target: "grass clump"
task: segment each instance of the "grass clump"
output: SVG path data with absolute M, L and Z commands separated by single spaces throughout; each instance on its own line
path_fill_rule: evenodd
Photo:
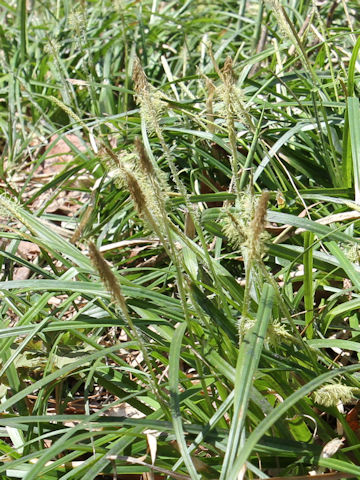
M 45 2 L 30 10 L 24 2 L 3 4 L 1 65 L 0 256 L 0 412 L 0 478 L 88 479 L 115 478 L 233 479 L 307 476 L 313 471 L 334 478 L 359 477 L 357 402 L 360 385 L 358 373 L 359 293 L 359 141 L 357 131 L 360 115 L 357 96 L 358 24 L 355 2 L 289 2 L 104 2 Z

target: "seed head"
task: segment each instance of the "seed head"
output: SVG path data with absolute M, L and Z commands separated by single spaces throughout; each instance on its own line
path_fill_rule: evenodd
M 249 188 L 244 191 L 239 193 L 239 197 L 236 205 L 236 209 L 225 208 L 221 217 L 223 225 L 223 231 L 233 245 L 237 248 L 239 248 L 247 244 L 247 240 L 249 236 L 249 225 L 254 215 L 255 207 L 255 198 Z
M 27 229 L 31 231 L 33 230 L 31 226 L 22 213 L 21 207 L 18 201 L 11 198 L 3 193 L 0 197 L 0 215 L 7 219 L 15 219 L 22 223 Z
M 235 81 L 235 77 L 233 69 L 233 62 L 232 58 L 229 56 L 225 59 L 224 65 L 222 71 L 224 83 L 229 86 L 233 85 Z
M 281 0 L 265 0 L 268 5 L 270 10 L 275 13 L 276 18 L 282 34 L 288 38 L 291 42 L 292 43 L 294 43 L 294 36 L 292 31 L 284 14 L 283 6 L 282 5 L 280 1 Z
M 80 7 L 73 10 L 70 14 L 68 18 L 69 25 L 70 27 L 74 32 L 77 36 L 82 35 L 85 33 L 86 29 L 86 18 L 85 11 L 84 9 Z
M 133 78 L 135 91 L 138 97 L 140 97 L 144 94 L 145 90 L 149 92 L 150 88 L 147 78 L 143 69 L 140 61 L 137 55 L 134 59 L 133 70 Z
M 45 52 L 51 55 L 57 56 L 59 52 L 60 48 L 60 44 L 54 39 L 49 39 L 48 43 L 46 44 L 44 48 Z
M 107 289 L 111 295 L 114 302 L 118 304 L 123 312 L 127 312 L 127 308 L 124 296 L 122 294 L 120 285 L 116 277 L 112 271 L 108 264 L 102 255 L 97 249 L 95 245 L 91 241 L 89 244 L 89 252 L 91 261 L 98 273 L 102 281 Z
M 144 214 L 146 203 L 145 197 L 135 176 L 129 171 L 125 169 L 124 171 L 124 175 L 127 187 L 134 202 L 136 206 L 137 210 L 140 215 Z
M 139 59 L 135 56 L 133 68 L 133 75 L 134 87 L 136 94 L 136 100 L 140 107 L 140 113 L 146 124 L 149 135 L 160 132 L 159 121 L 165 106 L 165 103 L 161 100 L 162 96 L 160 92 L 156 91 L 149 83 L 142 67 Z
M 154 167 L 146 152 L 143 144 L 139 138 L 137 138 L 139 137 L 135 138 L 135 146 L 139 159 L 140 163 L 140 167 L 144 173 L 153 177 L 155 176 Z
M 315 402 L 326 407 L 337 406 L 340 402 L 343 404 L 348 404 L 353 402 L 355 398 L 355 393 L 359 393 L 360 389 L 355 387 L 351 387 L 340 384 L 329 384 L 322 387 L 315 391 L 313 395 Z
M 264 236 L 266 224 L 267 205 L 269 198 L 269 192 L 262 192 L 256 208 L 254 217 L 250 225 L 250 235 L 248 241 L 249 245 L 250 255 L 254 258 L 261 258 L 263 251 L 264 240 Z
M 246 234 L 245 225 L 243 221 L 239 218 L 240 216 L 233 213 L 230 209 L 224 210 L 223 222 L 223 226 L 222 228 L 223 232 L 229 240 L 235 247 L 235 248 L 239 248 L 243 245 L 246 240 Z

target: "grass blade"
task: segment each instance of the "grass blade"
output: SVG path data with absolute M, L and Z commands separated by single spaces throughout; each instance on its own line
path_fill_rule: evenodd
M 257 315 L 257 320 L 255 326 L 245 337 L 240 348 L 237 363 L 235 379 L 234 412 L 221 474 L 220 480 L 224 480 L 234 477 L 229 477 L 231 471 L 238 451 L 244 447 L 241 442 L 251 388 L 253 384 L 253 379 L 260 357 L 269 321 L 270 321 L 274 296 L 274 291 L 272 286 L 265 284 L 262 293 Z
M 360 132 L 359 128 L 360 124 L 360 114 L 359 99 L 356 97 L 348 97 L 348 113 L 349 129 L 349 133 L 351 148 L 354 180 L 355 200 L 356 204 L 360 204 Z
M 275 423 L 278 420 L 293 406 L 299 401 L 311 392 L 318 388 L 323 384 L 339 375 L 354 372 L 360 369 L 360 365 L 351 365 L 346 367 L 342 367 L 325 373 L 312 380 L 291 395 L 265 418 L 261 422 L 250 435 L 247 439 L 246 443 L 237 456 L 232 470 L 229 475 L 229 480 L 236 480 L 238 475 L 247 459 L 258 442 Z
M 200 480 L 201 478 L 197 472 L 187 448 L 184 431 L 183 429 L 181 416 L 179 396 L 179 365 L 182 342 L 182 340 L 186 330 L 186 322 L 176 328 L 170 347 L 169 362 L 169 379 L 170 401 L 170 405 L 174 429 L 177 441 L 181 454 L 190 476 L 194 480 Z

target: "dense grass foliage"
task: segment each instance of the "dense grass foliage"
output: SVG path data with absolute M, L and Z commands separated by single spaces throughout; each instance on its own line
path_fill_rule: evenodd
M 229 480 L 328 474 L 326 478 L 360 477 L 358 402 L 360 395 L 359 361 L 360 251 L 360 198 L 359 19 L 357 2 L 325 0 L 213 1 L 35 1 L 1 2 L 0 165 L 0 380 L 0 479 L 212 479 Z

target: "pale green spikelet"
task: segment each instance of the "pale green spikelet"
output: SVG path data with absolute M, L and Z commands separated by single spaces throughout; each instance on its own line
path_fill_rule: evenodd
M 146 152 L 143 144 L 139 138 L 136 138 L 134 143 L 138 158 L 138 169 L 144 177 L 144 181 L 146 181 L 154 186 L 158 186 L 160 191 L 155 193 L 160 193 L 162 202 L 165 202 L 170 192 L 170 188 L 167 182 L 168 178 L 166 173 L 159 168 L 156 163 L 152 163 Z
M 265 339 L 265 343 L 273 346 L 277 346 L 283 343 L 291 343 L 295 341 L 294 337 L 287 330 L 285 326 L 278 321 L 275 321 L 271 324 L 269 324 L 266 335 Z M 241 345 L 242 340 L 248 331 L 255 326 L 256 320 L 252 318 L 245 316 L 241 316 L 238 320 L 238 332 Z
M 241 316 L 238 320 L 238 329 L 239 339 L 239 343 L 240 345 L 242 341 L 247 332 L 253 328 L 255 326 L 256 320 L 248 317 L 246 316 Z
M 84 35 L 86 31 L 86 25 L 87 23 L 85 9 L 81 7 L 79 7 L 72 10 L 72 11 L 69 15 L 68 20 L 70 28 L 73 30 L 77 38 Z
M 90 130 L 87 126 L 79 116 L 71 109 L 61 101 L 55 97 L 51 95 L 49 97 L 50 101 L 51 100 L 56 104 L 71 118 L 80 125 L 84 130 L 88 132 Z
M 31 231 L 32 229 L 22 214 L 20 204 L 17 200 L 12 199 L 8 196 L 5 193 L 0 196 L 0 215 L 5 218 L 9 219 L 13 218 L 19 221 Z
M 0 196 L 0 215 L 5 218 L 9 219 L 10 218 L 17 218 L 19 209 L 18 211 L 19 204 L 17 201 L 10 199 L 7 195 L 3 194 L 1 195 Z
M 235 246 L 235 248 L 239 248 L 243 245 L 246 240 L 246 236 L 245 227 L 243 222 L 238 214 L 235 215 L 229 208 L 223 210 L 223 215 L 222 230 L 228 239 L 231 244 Z
M 136 163 L 136 156 L 134 153 L 126 151 L 121 151 L 114 154 L 115 158 L 114 157 L 110 157 L 104 149 L 101 149 L 99 153 L 104 165 L 108 171 L 111 178 L 113 178 L 115 185 L 120 189 L 126 188 L 127 186 L 124 170 L 126 170 L 132 173 L 137 176 L 138 171 Z
M 336 406 L 340 403 L 345 404 L 349 404 L 353 403 L 356 398 L 355 394 L 360 394 L 360 389 L 355 387 L 350 387 L 345 385 L 339 384 L 328 384 L 320 388 L 313 393 L 313 397 L 315 402 L 320 405 L 327 407 Z
M 275 321 L 271 324 L 269 324 L 266 337 L 267 342 L 271 345 L 277 346 L 283 343 L 292 343 L 296 340 L 293 335 L 288 332 L 285 326 L 278 321 Z
M 237 248 L 239 248 L 246 245 L 249 233 L 250 224 L 253 218 L 256 204 L 256 199 L 249 188 L 246 190 L 239 193 L 235 209 L 231 208 L 224 208 L 220 217 L 223 232 L 231 243 Z
M 44 48 L 45 52 L 56 57 L 57 57 L 60 50 L 60 44 L 54 39 L 49 39 L 48 43 L 46 44 Z
M 164 175 L 156 175 L 153 166 L 148 163 L 146 167 L 141 162 L 146 161 L 143 157 L 141 161 L 139 157 L 135 152 L 122 151 L 115 154 L 107 148 L 103 148 L 100 152 L 100 156 L 111 177 L 113 178 L 116 186 L 120 189 L 127 189 L 130 193 L 138 212 L 141 217 L 149 223 L 153 230 L 154 222 L 162 229 L 164 213 L 164 206 L 170 190 L 168 186 Z
M 280 0 L 266 0 L 265 3 L 268 4 L 270 10 L 274 13 L 276 18 L 282 34 L 289 39 L 291 43 L 295 44 L 296 40 L 286 18 L 284 14 L 283 7 Z
M 116 184 L 119 188 L 124 188 L 128 190 L 139 215 L 147 222 L 152 230 L 157 234 L 161 234 L 162 221 L 159 221 L 161 214 L 159 205 L 155 200 L 154 190 L 149 188 L 149 181 L 145 177 L 144 173 L 140 171 L 136 162 L 137 156 L 133 154 L 128 154 L 128 152 L 123 152 L 117 155 L 108 147 L 104 145 L 100 152 L 100 157 L 103 161 L 105 165 L 111 172 Z M 155 210 L 151 210 L 153 206 Z
M 236 79 L 233 67 L 233 61 L 231 57 L 227 57 L 221 70 L 218 66 L 209 44 L 208 51 L 214 67 L 222 82 L 215 90 L 214 97 L 220 100 L 214 104 L 211 97 L 207 108 L 214 114 L 225 119 L 231 152 L 230 161 L 232 173 L 232 179 L 230 185 L 230 191 L 234 190 L 238 198 L 241 192 L 240 179 L 239 174 L 242 166 L 239 161 L 239 154 L 237 146 L 237 134 L 238 126 L 236 122 L 242 122 L 251 131 L 255 132 L 256 129 L 250 115 L 245 106 L 244 95 L 242 90 L 236 84 Z
M 140 113 L 142 118 L 145 122 L 148 133 L 151 135 L 158 133 L 159 127 L 159 121 L 166 105 L 162 98 L 162 94 L 153 87 L 148 81 L 139 59 L 135 56 L 133 68 L 133 75 L 134 87 L 136 94 L 136 100 L 140 107 Z
M 346 256 L 351 262 L 356 264 L 359 265 L 360 259 L 360 246 L 357 244 L 349 244 L 348 246 L 344 248 L 344 252 Z
M 248 122 L 248 114 L 245 107 L 245 95 L 242 89 L 236 85 L 235 76 L 233 69 L 233 63 L 231 57 L 226 58 L 222 71 L 222 84 L 217 87 L 214 94 L 223 102 L 219 105 L 219 109 L 224 111 L 225 118 L 229 120 L 238 120 L 245 124 Z

